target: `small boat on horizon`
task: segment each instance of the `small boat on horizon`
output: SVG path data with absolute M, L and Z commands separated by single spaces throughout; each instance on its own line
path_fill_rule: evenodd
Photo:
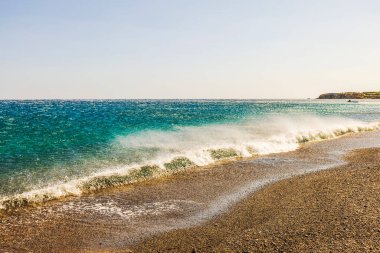
M 353 100 L 349 100 L 346 102 L 353 103 L 359 103 L 359 101 Z

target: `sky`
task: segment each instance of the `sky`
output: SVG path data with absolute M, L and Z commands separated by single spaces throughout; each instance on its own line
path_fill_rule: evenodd
M 380 90 L 380 1 L 353 0 L 297 0 L 133 0 L 0 0 L 0 99 L 89 99 L 196 98 L 235 98 L 247 99 L 254 98 L 313 98 L 325 92 Z

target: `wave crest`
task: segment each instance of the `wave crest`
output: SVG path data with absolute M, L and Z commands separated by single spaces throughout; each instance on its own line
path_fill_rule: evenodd
M 290 151 L 297 149 L 303 142 L 318 141 L 335 138 L 350 133 L 366 131 L 380 130 L 380 122 L 368 123 L 344 118 L 311 116 L 303 115 L 304 116 L 272 117 L 259 120 L 242 122 L 238 124 L 208 125 L 208 126 L 178 128 L 173 131 L 147 131 L 127 136 L 119 136 L 114 143 L 115 149 L 127 149 L 143 153 L 138 157 L 145 157 L 142 161 L 102 169 L 97 172 L 84 177 L 69 180 L 65 182 L 52 182 L 48 185 L 19 194 L 8 196 L 0 197 L 0 210 L 9 211 L 26 206 L 34 205 L 65 196 L 84 194 L 112 187 L 125 185 L 169 174 L 192 167 L 208 165 L 224 159 L 233 159 L 237 157 L 249 157 L 266 154 Z

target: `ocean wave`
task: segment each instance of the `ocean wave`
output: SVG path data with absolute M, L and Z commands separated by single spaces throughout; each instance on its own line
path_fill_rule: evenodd
M 104 168 L 92 174 L 62 182 L 52 182 L 48 185 L 18 194 L 4 196 L 0 197 L 0 210 L 9 211 L 26 206 L 35 205 L 66 196 L 76 196 L 112 187 L 121 186 L 166 175 L 197 166 L 205 166 L 222 160 L 276 153 L 296 150 L 303 143 L 331 139 L 350 133 L 366 131 L 380 130 L 380 122 L 369 123 L 351 119 L 332 117 L 323 117 L 307 115 L 297 116 L 287 116 L 269 117 L 258 120 L 252 120 L 231 124 L 210 125 L 194 127 L 179 127 L 171 131 L 147 131 L 125 136 L 118 136 L 111 145 L 116 150 L 125 149 L 138 151 L 144 153 L 145 150 L 149 150 L 149 156 L 143 153 L 144 160 L 137 162 Z

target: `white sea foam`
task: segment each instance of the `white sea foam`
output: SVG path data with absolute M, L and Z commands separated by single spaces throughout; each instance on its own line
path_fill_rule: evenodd
M 189 160 L 195 165 L 202 166 L 216 162 L 214 154 L 218 154 L 222 157 L 226 154 L 225 150 L 231 150 L 240 157 L 249 157 L 255 154 L 259 155 L 291 151 L 296 149 L 304 142 L 335 138 L 347 133 L 374 130 L 380 129 L 380 122 L 369 123 L 351 119 L 334 117 L 324 117 L 307 115 L 270 117 L 232 124 L 223 124 L 192 127 L 179 127 L 171 131 L 146 131 L 126 136 L 120 136 L 115 139 L 114 144 L 115 149 L 139 150 L 139 153 L 149 149 L 155 151 L 149 156 L 141 155 L 146 158 L 142 161 L 129 164 L 122 164 L 101 169 L 96 172 L 86 176 L 62 182 L 52 182 L 47 185 L 19 194 L 11 196 L 1 196 L 0 201 L 0 209 L 11 209 L 35 202 L 41 202 L 68 195 L 81 195 L 85 190 L 85 186 L 89 184 L 101 188 L 124 184 L 140 180 L 137 176 L 141 174 L 141 180 L 158 175 L 147 170 L 143 173 L 137 174 L 132 178 L 127 177 L 132 171 L 136 172 L 136 168 L 140 168 L 147 165 L 154 166 L 160 169 L 159 173 L 170 173 L 166 164 L 179 157 L 184 157 Z M 149 171 L 148 175 L 144 174 Z
M 66 203 L 59 208 L 58 210 L 73 213 L 78 213 L 78 214 L 90 212 L 105 216 L 118 216 L 124 219 L 132 219 L 147 215 L 156 216 L 172 212 L 181 211 L 183 208 L 183 206 L 194 205 L 199 205 L 199 203 L 193 201 L 181 200 L 171 200 L 159 202 L 153 202 L 145 203 L 140 205 L 120 206 L 117 202 L 112 200 L 107 200 L 109 201 L 101 202 L 99 201 L 94 203 L 76 202 L 70 202 Z

